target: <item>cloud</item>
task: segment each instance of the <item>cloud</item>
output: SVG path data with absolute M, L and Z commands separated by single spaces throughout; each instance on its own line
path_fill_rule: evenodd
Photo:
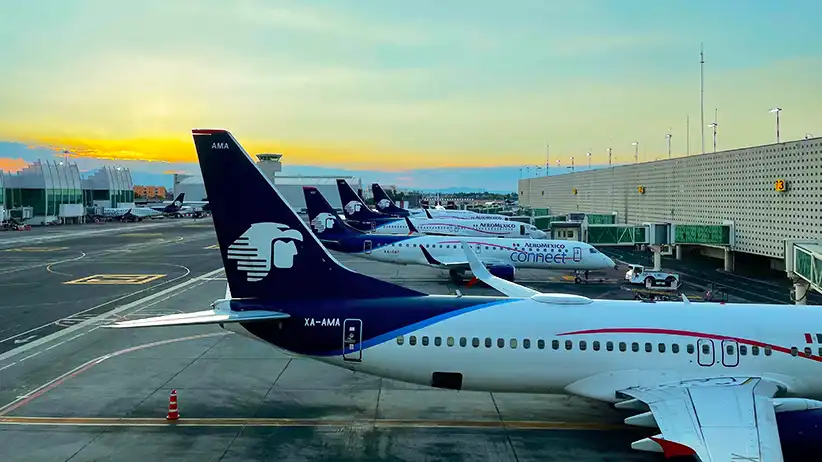
M 14 158 L 0 157 L 0 171 L 11 172 L 11 173 L 16 172 L 26 167 L 30 163 L 25 160 L 21 158 Z

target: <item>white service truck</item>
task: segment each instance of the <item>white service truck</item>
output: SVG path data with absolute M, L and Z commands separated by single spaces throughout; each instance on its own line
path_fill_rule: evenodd
M 660 271 L 649 271 L 642 265 L 630 264 L 624 278 L 630 283 L 644 285 L 647 289 L 658 288 L 662 288 L 672 290 L 678 289 L 679 285 L 679 274 Z

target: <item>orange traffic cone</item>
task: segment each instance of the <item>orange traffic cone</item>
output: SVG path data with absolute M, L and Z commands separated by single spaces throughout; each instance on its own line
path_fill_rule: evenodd
M 179 418 L 179 414 L 177 402 L 177 393 L 175 388 L 170 394 L 168 412 L 167 416 L 167 420 L 176 420 Z

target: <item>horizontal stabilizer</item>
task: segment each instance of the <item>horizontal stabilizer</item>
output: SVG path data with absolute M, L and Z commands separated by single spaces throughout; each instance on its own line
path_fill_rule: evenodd
M 132 328 L 210 324 L 246 322 L 288 319 L 290 315 L 281 312 L 252 310 L 254 311 L 247 311 L 205 310 L 196 312 L 153 317 L 134 320 L 123 321 L 104 326 L 108 328 Z
M 534 290 L 492 275 L 482 262 L 479 259 L 469 245 L 464 245 L 464 250 L 471 270 L 474 275 L 483 282 L 498 291 L 509 297 L 528 298 L 541 293 Z

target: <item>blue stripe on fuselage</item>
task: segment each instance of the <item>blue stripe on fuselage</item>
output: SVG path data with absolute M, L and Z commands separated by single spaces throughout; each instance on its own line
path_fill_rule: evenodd
M 354 299 L 330 300 L 302 303 L 267 303 L 259 301 L 233 302 L 232 309 L 241 309 L 245 306 L 261 309 L 277 310 L 290 314 L 291 318 L 281 321 L 264 321 L 242 324 L 249 332 L 281 348 L 300 354 L 314 356 L 333 356 L 342 355 L 345 319 L 362 321 L 362 342 L 359 349 L 369 348 L 399 336 L 468 312 L 516 301 L 505 297 L 462 297 L 429 295 L 418 297 L 405 297 L 374 299 Z M 327 327 L 317 320 L 332 320 Z

